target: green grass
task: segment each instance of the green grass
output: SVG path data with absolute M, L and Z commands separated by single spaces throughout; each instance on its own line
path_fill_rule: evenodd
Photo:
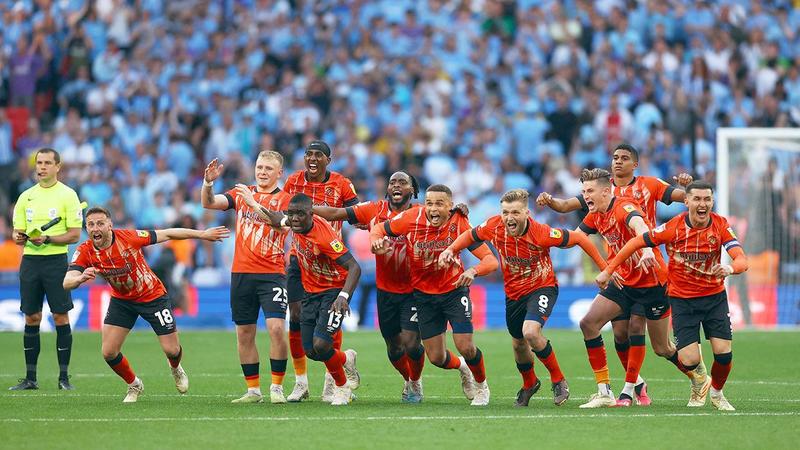
M 244 387 L 235 350 L 235 338 L 232 332 L 185 332 L 181 336 L 185 354 L 183 364 L 191 380 L 190 394 L 182 397 L 176 392 L 166 363 L 152 332 L 133 332 L 123 350 L 147 388 L 137 404 L 122 405 L 126 385 L 101 360 L 99 334 L 76 332 L 71 370 L 76 392 L 58 392 L 54 334 L 43 335 L 39 369 L 40 391 L 16 392 L 5 391 L 24 371 L 20 334 L 0 332 L 0 448 L 49 448 L 188 447 L 352 448 L 565 448 L 794 448 L 800 436 L 800 383 L 797 358 L 800 341 L 799 332 L 739 332 L 734 343 L 734 368 L 724 392 L 738 411 L 726 414 L 712 408 L 686 409 L 689 390 L 688 381 L 669 364 L 649 351 L 642 373 L 649 383 L 654 405 L 648 408 L 581 410 L 576 407 L 596 389 L 578 331 L 548 331 L 571 388 L 572 398 L 562 407 L 553 406 L 551 392 L 544 387 L 526 409 L 510 406 L 521 381 L 513 362 L 509 336 L 503 332 L 481 332 L 475 337 L 485 356 L 492 397 L 489 408 L 471 408 L 460 392 L 458 371 L 445 371 L 428 364 L 424 372 L 425 402 L 419 405 L 400 405 L 401 380 L 387 360 L 381 336 L 373 332 L 346 333 L 345 346 L 357 349 L 362 382 L 356 403 L 338 409 L 319 401 L 323 364 L 309 361 L 312 401 L 285 405 L 234 405 L 229 402 L 243 393 Z M 615 393 L 621 386 L 622 369 L 611 347 L 608 353 Z M 263 362 L 266 358 L 266 332 L 259 334 Z M 262 381 L 269 382 L 268 362 L 262 364 Z M 537 373 L 547 379 L 546 369 L 537 361 Z M 706 364 L 711 367 L 710 348 L 705 344 Z M 294 383 L 290 374 L 285 383 L 287 394 Z

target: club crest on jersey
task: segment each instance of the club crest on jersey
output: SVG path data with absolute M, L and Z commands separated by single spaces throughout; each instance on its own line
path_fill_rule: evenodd
M 630 213 L 635 211 L 636 210 L 635 206 L 628 204 L 630 205 L 624 205 L 623 208 L 626 212 Z
M 634 199 L 639 200 L 642 198 L 642 192 L 640 191 L 634 191 L 633 194 Z
M 716 236 L 709 236 L 708 239 L 708 241 L 711 246 L 715 246 L 717 244 L 717 240 Z
M 561 230 L 557 229 L 551 229 L 549 234 L 551 238 L 557 239 L 562 238 L 562 234 Z
M 269 206 L 272 207 L 276 207 L 278 203 L 277 199 L 273 199 L 269 202 Z
M 343 251 L 344 247 L 342 243 L 338 240 L 332 240 L 330 244 L 333 250 L 338 253 Z
M 457 227 L 456 224 L 452 224 L 449 226 L 449 230 L 451 233 L 455 233 L 457 231 Z
M 137 230 L 136 232 L 139 237 L 145 238 L 149 237 L 149 233 L 147 231 L 141 230 Z
M 324 191 L 326 196 L 330 196 L 331 197 L 335 196 L 335 192 L 333 188 L 329 187 L 326 187 Z

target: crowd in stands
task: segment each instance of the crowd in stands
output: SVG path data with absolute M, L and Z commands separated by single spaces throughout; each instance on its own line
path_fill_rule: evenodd
M 713 181 L 715 172 L 715 131 L 720 127 L 797 127 L 800 123 L 800 8 L 792 1 L 729 0 L 711 1 L 675 0 L 318 0 L 27 0 L 0 2 L 0 208 L 7 213 L 0 223 L 0 232 L 9 230 L 11 206 L 20 192 L 34 183 L 30 154 L 43 145 L 59 150 L 63 162 L 62 181 L 76 189 L 82 201 L 111 208 L 115 227 L 147 228 L 231 224 L 233 215 L 203 211 L 198 197 L 205 163 L 218 157 L 227 168 L 217 190 L 252 179 L 252 162 L 260 149 L 278 149 L 287 159 L 286 175 L 302 166 L 303 144 L 321 138 L 333 147 L 332 169 L 351 177 L 362 200 L 381 198 L 390 173 L 406 168 L 425 186 L 437 182 L 451 186 L 457 201 L 469 204 L 473 225 L 497 212 L 501 193 L 519 187 L 563 197 L 578 195 L 580 168 L 609 165 L 609 147 L 624 140 L 641 150 L 640 172 L 668 179 L 682 170 Z M 173 256 L 208 279 L 226 280 L 234 243 L 176 250 Z M 578 282 L 584 282 L 573 253 L 564 252 L 555 263 Z M 536 210 L 537 219 L 572 228 L 579 218 Z M 786 169 L 785 186 L 800 184 L 798 165 Z

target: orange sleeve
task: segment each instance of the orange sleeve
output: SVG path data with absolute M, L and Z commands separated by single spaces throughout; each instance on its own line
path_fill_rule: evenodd
M 637 235 L 636 237 L 627 242 L 612 260 L 608 264 L 605 270 L 610 273 L 613 273 L 616 268 L 630 257 L 634 252 L 647 246 L 645 242 L 644 235 Z
M 374 225 L 370 231 L 370 237 L 372 243 L 386 236 L 398 236 L 406 233 L 413 219 L 413 215 L 419 213 L 414 209 L 407 210 L 391 219 Z
M 464 249 L 469 247 L 476 242 L 473 236 L 475 229 L 470 229 L 460 234 L 457 238 L 450 246 L 453 253 L 458 253 Z
M 471 251 L 473 255 L 480 259 L 480 262 L 476 265 L 474 267 L 477 276 L 483 276 L 496 270 L 499 264 L 487 244 L 484 243 L 475 249 Z
M 587 255 L 591 257 L 591 258 L 599 269 L 602 270 L 606 268 L 607 264 L 600 254 L 596 247 L 595 247 L 584 233 L 569 233 L 568 241 L 565 247 L 571 247 L 575 245 L 579 245 Z
M 309 238 L 319 246 L 321 252 L 330 258 L 335 260 L 344 254 L 348 252 L 347 248 L 339 239 L 338 235 L 326 221 L 320 220 L 319 222 L 315 222 L 313 231 L 310 233 Z
M 387 224 L 391 221 L 387 221 L 383 222 L 377 223 L 371 227 L 370 232 L 370 241 L 375 242 L 381 239 L 387 235 L 385 231 L 385 224 Z
M 734 274 L 739 274 L 747 271 L 748 267 L 748 263 L 747 258 L 742 248 L 738 246 L 731 248 L 728 252 L 733 259 L 731 265 Z

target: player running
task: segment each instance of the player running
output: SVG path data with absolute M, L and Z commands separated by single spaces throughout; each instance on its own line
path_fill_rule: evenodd
M 300 270 L 302 286 L 306 294 L 303 299 L 301 329 L 302 342 L 305 352 L 311 359 L 324 362 L 335 384 L 330 403 L 335 406 L 349 404 L 353 396 L 351 392 L 360 386 L 360 376 L 356 368 L 356 352 L 350 348 L 344 352 L 334 347 L 334 336 L 341 333 L 342 320 L 349 314 L 349 300 L 358 283 L 361 272 L 360 266 L 341 241 L 339 235 L 328 222 L 314 214 L 312 210 L 312 198 L 299 192 L 291 198 L 285 218 L 282 213 L 268 210 L 262 206 L 261 211 L 269 217 L 273 226 L 290 226 L 293 233 L 293 247 Z
M 689 210 L 655 229 L 629 241 L 610 262 L 608 267 L 598 275 L 596 281 L 602 287 L 606 286 L 615 269 L 639 249 L 664 245 L 670 258 L 668 269 L 668 294 L 673 313 L 673 325 L 680 362 L 689 370 L 696 368 L 701 361 L 699 329 L 702 324 L 706 338 L 711 342 L 714 358 L 710 377 L 703 374 L 702 380 L 703 386 L 699 397 L 693 388 L 688 407 L 699 407 L 704 405 L 709 386 L 711 386 L 711 403 L 717 410 L 730 411 L 736 410 L 724 396 L 722 390 L 732 367 L 732 355 L 731 350 L 732 330 L 724 280 L 728 275 L 744 273 L 748 267 L 746 256 L 726 218 L 711 212 L 714 202 L 712 185 L 703 181 L 695 181 L 687 186 L 685 202 Z M 719 264 L 723 247 L 733 259 L 732 264 Z
M 542 329 L 554 308 L 558 293 L 558 284 L 549 254 L 549 247 L 569 248 L 577 244 L 593 259 L 601 270 L 606 264 L 597 250 L 583 233 L 571 233 L 566 230 L 551 228 L 534 220 L 530 215 L 528 207 L 528 193 L 521 189 L 512 189 L 501 197 L 501 214 L 492 217 L 482 224 L 464 232 L 439 255 L 440 266 L 447 266 L 455 260 L 455 255 L 467 247 L 486 241 L 491 242 L 500 255 L 506 295 L 506 323 L 511 336 L 517 367 L 523 379 L 523 386 L 517 393 L 515 406 L 528 406 L 530 399 L 541 387 L 541 382 L 534 373 L 532 353 L 543 363 L 550 373 L 551 387 L 555 404 L 560 406 L 569 399 L 569 386 L 561 370 L 549 340 L 542 335 Z
M 259 309 L 263 310 L 270 341 L 270 362 L 271 372 L 270 403 L 286 403 L 282 383 L 286 371 L 287 357 L 287 346 L 285 332 L 285 322 L 287 306 L 285 264 L 285 243 L 288 232 L 279 228 L 274 228 L 259 214 L 260 206 L 278 210 L 285 210 L 291 197 L 276 185 L 283 174 L 283 157 L 279 152 L 265 150 L 259 153 L 254 167 L 256 184 L 252 186 L 239 185 L 223 194 L 213 195 L 213 183 L 222 173 L 223 166 L 216 159 L 211 161 L 206 168 L 201 197 L 203 208 L 221 210 L 236 210 L 236 228 L 234 256 L 231 276 L 230 299 L 232 318 L 235 324 L 239 359 L 247 387 L 247 392 L 232 403 L 259 403 L 263 401 L 260 385 L 260 360 L 256 342 L 256 337 Z
M 142 251 L 142 247 L 170 240 L 197 239 L 219 242 L 230 234 L 225 227 L 210 228 L 203 231 L 181 228 L 158 230 L 114 230 L 109 210 L 99 207 L 93 207 L 86 211 L 86 229 L 90 238 L 78 246 L 63 281 L 63 289 L 72 290 L 100 275 L 108 282 L 111 288 L 111 297 L 102 330 L 102 355 L 107 363 L 128 385 L 128 391 L 123 403 L 136 402 L 143 391 L 143 382 L 134 372 L 121 352 L 121 347 L 138 317 L 144 318 L 152 327 L 168 360 L 177 390 L 184 395 L 189 389 L 189 379 L 181 366 L 182 350 L 179 341 L 171 303 L 164 286 L 146 262 Z
M 380 331 L 386 343 L 388 359 L 405 380 L 401 401 L 408 403 L 420 403 L 423 398 L 421 375 L 424 364 L 424 348 L 420 340 L 417 313 L 412 294 L 413 290 L 409 282 L 410 276 L 410 268 L 407 256 L 407 244 L 405 236 L 390 237 L 391 244 L 389 251 L 382 255 L 375 255 L 376 263 L 377 306 Z M 385 200 L 365 202 L 345 208 L 337 208 L 318 206 L 313 207 L 314 213 L 331 222 L 346 220 L 352 224 L 372 225 L 389 220 L 412 207 L 411 198 L 417 198 L 419 188 L 415 178 L 405 172 L 400 171 L 393 173 L 389 180 Z
M 472 307 L 469 295 L 469 287 L 476 276 L 481 276 L 496 270 L 498 263 L 486 244 L 476 243 L 469 250 L 482 261 L 474 267 L 464 270 L 459 257 L 455 257 L 455 264 L 444 268 L 438 266 L 439 254 L 462 233 L 471 228 L 467 219 L 461 214 L 453 214 L 452 194 L 449 188 L 439 183 L 427 188 L 424 207 L 414 207 L 399 214 L 389 220 L 372 226 L 370 236 L 373 252 L 380 255 L 388 252 L 392 244 L 390 237 L 406 236 L 410 250 L 411 284 L 414 290 L 420 334 L 429 360 L 432 364 L 445 369 L 459 369 L 465 396 L 476 406 L 489 405 L 490 393 L 486 379 L 483 355 L 473 342 Z M 462 357 L 458 357 L 446 348 L 445 334 L 448 321 L 452 327 L 454 344 Z
M 645 355 L 645 335 L 632 335 L 624 388 L 619 399 L 615 400 L 610 388 L 606 354 L 600 330 L 605 324 L 622 312 L 629 312 L 634 304 L 642 304 L 653 349 L 658 355 L 667 358 L 683 372 L 689 372 L 678 361 L 676 348 L 669 339 L 669 305 L 665 294 L 666 266 L 661 255 L 648 248 L 642 250 L 624 265 L 615 276 L 618 283 L 612 283 L 598 293 L 585 317 L 580 322 L 591 366 L 595 374 L 598 390 L 581 408 L 594 408 L 608 406 L 628 406 L 639 403 L 633 401 L 635 394 L 634 390 Z M 584 170 L 581 175 L 583 197 L 590 211 L 576 231 L 590 234 L 599 233 L 608 245 L 609 259 L 613 258 L 626 242 L 651 230 L 643 219 L 643 212 L 630 200 L 612 196 L 610 174 L 604 169 Z
M 643 219 L 650 228 L 656 227 L 656 208 L 659 201 L 667 205 L 677 202 L 684 202 L 685 190 L 675 188 L 659 178 L 646 176 L 635 176 L 639 157 L 638 151 L 631 145 L 624 143 L 617 145 L 613 153 L 612 168 L 612 176 L 613 196 L 623 197 L 636 203 L 644 213 Z M 616 352 L 623 366 L 627 370 L 630 347 L 630 336 L 644 336 L 646 323 L 643 308 L 638 304 L 634 304 L 630 313 L 624 312 L 612 320 Z M 537 199 L 537 205 L 549 207 L 558 212 L 565 213 L 578 210 L 588 214 L 588 208 L 581 194 L 567 200 L 552 197 L 548 192 L 542 192 Z M 635 394 L 640 405 L 650 405 L 650 400 L 645 381 L 640 375 L 636 382 Z M 684 172 L 672 178 L 681 186 L 686 186 L 692 181 L 692 177 Z M 697 372 L 705 371 L 705 367 L 701 365 Z
M 331 148 L 322 140 L 314 140 L 307 145 L 304 157 L 305 169 L 289 175 L 283 189 L 289 194 L 303 193 L 311 198 L 315 206 L 326 206 L 339 208 L 356 205 L 358 201 L 354 186 L 350 180 L 336 172 L 327 171 L 327 167 L 331 161 Z M 289 308 L 289 342 L 296 379 L 294 388 L 287 398 L 288 402 L 299 402 L 309 397 L 306 363 L 301 335 L 300 324 L 302 316 L 302 301 L 305 296 L 297 257 L 292 246 L 290 253 L 290 260 L 287 272 L 287 288 Z M 326 373 L 322 396 L 323 401 L 330 401 L 333 394 L 333 379 Z M 342 221 L 333 221 L 331 225 L 341 241 Z M 334 335 L 334 348 L 341 350 L 341 330 Z

